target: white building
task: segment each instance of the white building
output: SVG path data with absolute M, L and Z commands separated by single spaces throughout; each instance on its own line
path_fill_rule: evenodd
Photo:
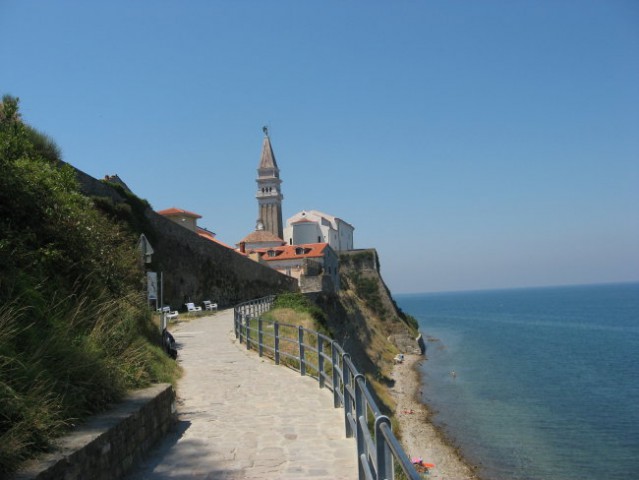
M 354 227 L 340 218 L 314 210 L 298 212 L 287 220 L 287 224 L 284 230 L 284 240 L 289 245 L 298 245 L 316 243 L 328 243 L 334 251 L 354 250 L 353 237 Z

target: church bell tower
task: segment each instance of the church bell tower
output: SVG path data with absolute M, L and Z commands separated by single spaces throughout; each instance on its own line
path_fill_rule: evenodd
M 267 127 L 263 127 L 264 137 L 260 162 L 257 170 L 258 174 L 257 180 L 258 188 L 256 197 L 258 201 L 258 222 L 262 224 L 265 230 L 269 231 L 281 239 L 283 237 L 282 204 L 283 196 L 281 192 L 281 185 L 282 181 L 279 177 L 279 169 L 273 152 Z

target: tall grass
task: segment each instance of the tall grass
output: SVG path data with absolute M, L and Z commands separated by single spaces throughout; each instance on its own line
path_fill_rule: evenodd
M 67 298 L 51 306 L 44 323 L 33 307 L 21 306 L 16 303 L 0 308 L 0 473 L 11 472 L 23 460 L 50 447 L 53 439 L 91 414 L 101 411 L 120 399 L 128 389 L 144 387 L 153 382 L 172 382 L 178 375 L 178 365 L 164 354 L 157 341 L 158 336 L 144 303 L 133 295 L 116 300 L 104 296 L 88 297 L 80 292 L 76 298 Z
M 21 461 L 51 447 L 52 440 L 91 414 L 101 411 L 120 399 L 126 390 L 145 386 L 153 382 L 174 381 L 179 373 L 177 365 L 160 349 L 158 330 L 154 328 L 141 289 L 144 276 L 136 248 L 138 232 L 135 225 L 120 222 L 80 193 L 73 169 L 60 163 L 59 150 L 52 141 L 20 121 L 17 99 L 5 95 L 0 103 L 0 287 L 0 478 L 15 469 Z

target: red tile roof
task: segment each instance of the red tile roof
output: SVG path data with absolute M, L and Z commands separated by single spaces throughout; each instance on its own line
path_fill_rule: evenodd
M 267 230 L 255 230 L 245 237 L 241 242 L 248 243 L 273 242 L 284 243 L 283 240 L 276 235 Z
M 172 216 L 181 215 L 194 218 L 202 218 L 202 216 L 196 213 L 185 210 L 173 207 L 168 209 L 157 211 L 158 214 L 165 216 Z
M 199 236 L 218 244 L 223 246 L 232 250 L 234 250 L 232 247 L 216 239 L 214 234 L 211 232 L 202 228 L 198 227 L 197 228 L 197 233 Z
M 293 245 L 288 245 L 277 247 L 255 249 L 254 251 L 260 254 L 262 260 L 267 261 L 285 260 L 299 258 L 319 258 L 324 256 L 324 252 L 328 245 L 327 243 L 317 243 L 313 244 Z M 275 256 L 269 256 L 267 252 L 272 251 L 276 252 Z M 298 249 L 303 249 L 304 253 L 300 254 L 296 253 Z

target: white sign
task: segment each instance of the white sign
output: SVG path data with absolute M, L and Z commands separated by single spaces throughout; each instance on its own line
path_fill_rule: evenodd
M 157 272 L 147 272 L 147 282 L 148 300 L 157 300 L 158 296 Z

